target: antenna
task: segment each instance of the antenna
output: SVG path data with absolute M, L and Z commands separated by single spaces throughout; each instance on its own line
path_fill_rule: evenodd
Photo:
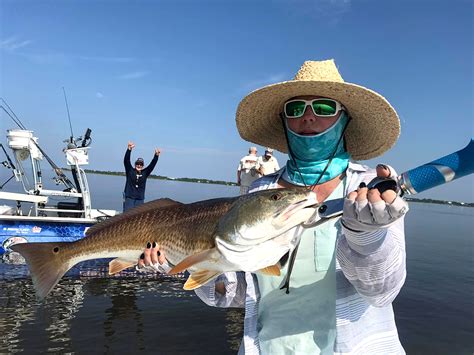
M 69 109 L 67 100 L 66 93 L 64 87 L 62 87 L 63 92 L 64 94 L 65 102 L 67 110 L 68 117 L 70 128 L 71 134 L 70 139 L 70 143 L 74 143 L 74 138 L 72 126 L 71 122 Z

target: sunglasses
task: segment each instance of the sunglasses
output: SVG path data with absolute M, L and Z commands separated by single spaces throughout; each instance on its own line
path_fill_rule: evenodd
M 137 163 L 139 164 L 135 164 L 135 166 L 139 166 L 143 167 L 143 164 Z
M 293 119 L 302 117 L 304 114 L 307 106 L 310 106 L 313 112 L 316 116 L 328 118 L 336 116 L 341 110 L 345 110 L 344 106 L 337 101 L 331 99 L 323 98 L 319 98 L 311 100 L 296 99 L 287 101 L 284 105 L 284 113 L 287 118 Z

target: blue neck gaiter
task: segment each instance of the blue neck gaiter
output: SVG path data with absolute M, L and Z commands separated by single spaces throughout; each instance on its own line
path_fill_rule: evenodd
M 286 170 L 282 176 L 284 180 L 297 185 L 311 185 L 315 183 L 319 180 L 318 184 L 331 180 L 342 173 L 347 169 L 350 155 L 345 151 L 343 139 L 339 140 L 348 121 L 347 115 L 344 111 L 334 125 L 327 130 L 319 134 L 311 136 L 306 136 L 300 135 L 292 131 L 286 126 L 288 137 L 288 143 L 291 148 L 289 151 L 290 160 L 286 162 Z M 334 156 L 331 162 L 325 171 L 324 171 L 333 153 Z

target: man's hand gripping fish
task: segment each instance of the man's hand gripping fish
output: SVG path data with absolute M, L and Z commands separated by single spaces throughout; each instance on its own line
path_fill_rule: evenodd
M 114 274 L 135 265 L 147 242 L 156 241 L 160 249 L 164 251 L 169 264 L 174 266 L 170 273 L 176 273 L 187 269 L 191 274 L 185 285 L 184 289 L 196 289 L 224 272 L 237 271 L 261 272 L 278 275 L 280 271 L 278 261 L 290 249 L 293 233 L 286 233 L 306 221 L 313 215 L 318 207 L 315 194 L 305 189 L 278 189 L 261 191 L 233 198 L 212 199 L 188 204 L 184 204 L 168 199 L 155 200 L 98 224 L 90 228 L 83 239 L 73 242 L 27 243 L 14 245 L 10 248 L 21 254 L 26 260 L 39 298 L 45 298 L 66 272 L 77 263 L 87 260 L 103 258 L 116 258 L 109 263 L 109 274 Z

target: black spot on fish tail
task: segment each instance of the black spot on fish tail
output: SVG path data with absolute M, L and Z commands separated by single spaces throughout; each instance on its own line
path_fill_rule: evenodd
M 37 295 L 40 299 L 44 299 L 50 292 L 62 277 L 70 268 L 68 261 L 61 253 L 64 246 L 70 243 L 55 242 L 50 243 L 27 243 L 15 244 L 10 247 L 13 251 L 20 253 L 25 259 L 27 263 L 33 282 Z

